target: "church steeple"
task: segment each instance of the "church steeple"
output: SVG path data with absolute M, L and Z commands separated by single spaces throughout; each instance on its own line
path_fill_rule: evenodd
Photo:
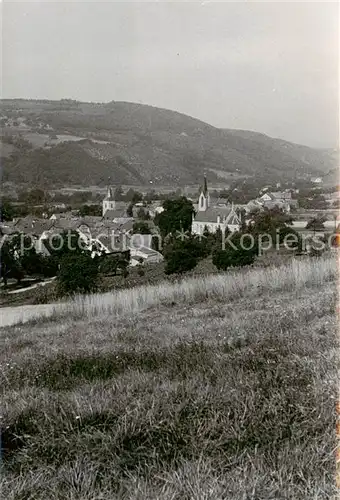
M 198 206 L 198 211 L 205 211 L 209 208 L 210 202 L 210 197 L 207 184 L 207 179 L 205 174 L 204 176 L 204 181 L 203 185 L 200 189 L 200 192 Z
M 115 209 L 115 200 L 112 187 L 108 185 L 107 189 L 107 193 L 102 203 L 102 215 L 104 216 L 106 212 L 106 211 Z
M 208 192 L 207 181 L 206 174 L 204 174 L 204 179 L 203 192 L 206 196 Z

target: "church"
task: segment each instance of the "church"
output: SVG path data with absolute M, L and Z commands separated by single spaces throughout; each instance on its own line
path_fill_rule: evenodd
M 206 227 L 211 233 L 216 232 L 217 228 L 220 228 L 224 233 L 228 227 L 228 231 L 232 232 L 240 230 L 241 221 L 234 208 L 233 204 L 210 206 L 210 197 L 206 177 L 204 177 L 204 183 L 200 190 L 198 202 L 197 212 L 192 221 L 192 233 L 202 235 Z

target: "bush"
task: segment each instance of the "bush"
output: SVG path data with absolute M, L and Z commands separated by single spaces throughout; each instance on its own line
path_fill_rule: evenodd
M 199 259 L 199 255 L 197 255 L 191 241 L 187 242 L 188 241 L 177 241 L 166 250 L 165 255 L 165 273 L 166 275 L 177 273 L 181 274 L 185 272 L 189 271 L 195 268 L 197 264 Z
M 138 275 L 142 277 L 143 276 L 145 275 L 145 271 L 143 267 L 142 266 L 138 266 L 137 273 Z
M 110 275 L 114 275 L 121 274 L 124 276 L 126 276 L 128 272 L 127 269 L 130 259 L 130 251 L 125 251 L 127 252 L 122 252 L 116 255 L 105 255 L 101 258 L 99 268 L 99 272 L 103 274 Z
M 34 291 L 33 304 L 35 305 L 42 304 L 46 304 L 55 302 L 59 298 L 55 284 L 47 284 L 49 285 L 37 287 Z
M 231 267 L 240 267 L 250 265 L 254 262 L 258 249 L 256 243 L 249 248 L 245 248 L 245 246 L 241 244 L 242 233 L 234 233 L 232 237 L 230 238 L 231 244 L 228 243 L 225 249 L 218 249 L 214 251 L 213 256 L 213 263 L 217 268 L 219 270 L 226 270 Z
M 77 293 L 87 293 L 94 292 L 97 288 L 97 280 L 99 271 L 97 261 L 87 254 L 70 254 L 65 254 L 61 261 L 59 272 L 57 278 L 58 293 L 61 295 L 71 295 Z

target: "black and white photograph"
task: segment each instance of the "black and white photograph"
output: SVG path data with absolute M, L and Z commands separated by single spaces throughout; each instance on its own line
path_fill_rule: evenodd
M 339 274 L 340 251 L 339 58 L 340 3 L 319 1 L 93 1 L 29 1 L 1 0 L 0 173 L 0 498 L 10 500 L 335 500 L 340 495 Z

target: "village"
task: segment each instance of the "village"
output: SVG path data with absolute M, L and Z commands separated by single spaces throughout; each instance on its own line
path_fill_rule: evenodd
M 56 242 L 56 237 L 70 233 L 77 234 L 84 248 L 91 253 L 92 257 L 103 255 L 115 257 L 127 256 L 126 269 L 138 268 L 140 274 L 145 272 L 139 270 L 148 266 L 162 263 L 164 259 L 164 236 L 158 225 L 159 217 L 164 211 L 164 204 L 168 198 L 150 200 L 150 196 L 135 193 L 132 201 L 121 201 L 123 191 L 120 187 L 108 185 L 101 204 L 83 205 L 87 210 L 72 209 L 66 210 L 66 205 L 60 203 L 50 207 L 50 213 L 42 212 L 40 217 L 31 213 L 23 217 L 15 217 L 11 220 L 1 221 L 0 232 L 3 241 L 9 241 L 20 234 L 29 246 L 26 250 L 33 248 L 36 253 L 48 258 L 52 255 L 51 242 Z M 250 227 L 258 213 L 282 213 L 289 221 L 290 230 L 300 235 L 304 240 L 307 253 L 314 238 L 324 238 L 338 232 L 340 224 L 337 206 L 340 192 L 335 189 L 324 196 L 324 202 L 329 209 L 304 209 L 299 207 L 298 189 L 280 189 L 280 183 L 276 184 L 275 191 L 266 186 L 259 189 L 259 196 L 244 203 L 237 203 L 218 195 L 218 191 L 210 189 L 208 179 L 204 176 L 202 184 L 197 190 L 197 196 L 191 194 L 187 198 L 178 191 L 169 198 L 186 200 L 192 207 L 192 220 L 185 230 L 201 240 L 205 234 L 216 234 L 219 230 L 223 234 L 240 232 L 241 228 Z M 11 279 L 11 270 L 9 269 L 9 279 L 6 283 L 12 283 L 8 294 L 14 294 L 50 281 L 50 277 L 43 279 L 26 276 L 17 283 L 15 279 Z M 86 212 L 99 214 L 100 210 L 102 215 L 87 215 Z

